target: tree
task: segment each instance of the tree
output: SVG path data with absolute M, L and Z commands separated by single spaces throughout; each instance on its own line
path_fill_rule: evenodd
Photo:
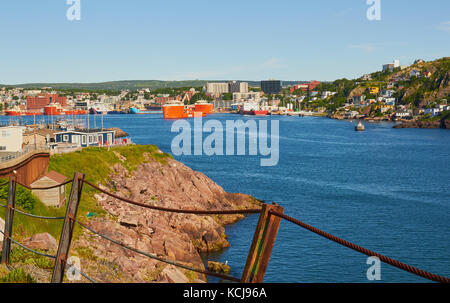
M 225 100 L 233 100 L 233 94 L 231 93 L 224 93 L 222 99 Z

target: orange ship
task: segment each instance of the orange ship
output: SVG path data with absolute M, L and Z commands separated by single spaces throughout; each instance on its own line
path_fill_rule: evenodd
M 55 103 L 55 104 L 48 105 L 44 107 L 44 115 L 50 116 L 61 115 L 63 114 L 63 110 L 60 105 Z
M 12 116 L 21 116 L 25 113 L 24 112 L 19 106 L 14 106 L 14 107 L 8 110 L 5 110 L 5 115 Z
M 63 114 L 68 115 L 85 115 L 88 113 L 84 110 L 67 110 L 63 112 L 65 113 Z
M 207 113 L 212 113 L 212 104 L 205 103 L 201 102 L 198 104 L 185 106 L 182 102 L 173 100 L 169 102 L 163 106 L 163 115 L 164 119 L 179 119 L 197 117 L 205 117 Z
M 12 110 L 10 111 L 5 111 L 5 114 L 8 116 L 21 116 L 22 114 L 22 112 L 20 111 L 16 111 Z
M 212 114 L 213 112 L 213 104 L 209 103 L 205 100 L 201 100 L 196 103 L 195 104 L 195 111 L 197 112 L 201 112 L 205 114 Z
M 185 110 L 185 108 L 184 104 L 178 101 L 171 101 L 164 105 L 163 108 L 163 115 L 164 119 L 177 119 L 188 118 L 188 114 Z
M 27 112 L 26 111 L 25 116 L 40 116 L 43 114 L 39 112 Z

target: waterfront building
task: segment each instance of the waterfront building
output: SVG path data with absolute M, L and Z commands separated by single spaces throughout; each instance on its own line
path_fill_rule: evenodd
M 87 129 L 83 130 L 76 129 L 78 130 L 70 130 L 54 133 L 56 145 L 63 144 L 70 144 L 76 147 L 87 147 L 94 146 L 113 145 L 115 142 L 115 131 L 113 130 Z
M 412 116 L 410 115 L 412 114 L 408 111 L 403 111 L 404 110 L 400 111 L 397 111 L 395 114 L 396 118 L 404 118 Z
M 26 127 L 20 126 L 8 126 L 4 127 L 0 127 L 0 151 L 5 152 L 18 152 L 22 151 L 23 145 L 23 133 Z
M 366 98 L 365 95 L 355 95 L 354 97 L 353 95 L 352 102 L 355 105 L 359 105 L 357 106 L 364 104 Z
M 246 93 L 233 93 L 233 102 L 236 103 L 244 101 L 252 101 L 259 102 L 261 98 L 261 92 L 248 92 Z
M 441 113 L 442 109 L 440 108 L 427 108 L 426 110 L 425 108 L 424 114 L 432 114 L 433 117 L 439 115 Z
M 28 96 L 27 99 L 27 110 L 40 110 L 44 108 L 44 107 L 54 103 L 58 103 L 59 104 L 63 107 L 67 106 L 67 98 L 65 97 L 61 97 L 57 94 L 41 93 L 34 96 Z
M 281 86 L 281 81 L 279 80 L 265 80 L 267 81 L 262 80 L 261 83 L 261 89 L 264 93 L 265 94 L 275 94 L 281 92 L 282 87 Z
M 248 83 L 246 82 L 241 82 L 233 81 L 228 83 L 229 87 L 229 92 L 232 93 L 247 93 L 248 91 Z
M 229 91 L 229 87 L 228 83 L 213 83 L 207 82 L 205 86 L 205 90 L 207 94 L 218 96 L 222 94 L 230 92 Z

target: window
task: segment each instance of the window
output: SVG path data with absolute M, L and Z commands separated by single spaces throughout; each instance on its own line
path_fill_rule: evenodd
M 69 135 L 63 135 L 63 142 L 68 142 L 69 140 Z
M 83 135 L 82 138 L 82 144 L 85 145 L 86 145 L 86 135 Z
M 89 144 L 93 143 L 93 136 L 91 135 L 89 135 Z
M 98 142 L 101 144 L 103 144 L 103 136 L 102 135 L 98 135 Z

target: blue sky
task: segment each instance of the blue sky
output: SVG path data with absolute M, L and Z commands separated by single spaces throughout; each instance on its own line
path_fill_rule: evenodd
M 226 1 L 208 0 L 81 0 L 81 21 L 68 21 L 66 17 L 68 6 L 65 0 L 0 0 L 0 83 L 7 84 L 38 82 L 95 82 L 119 80 L 184 80 L 195 79 L 218 80 L 230 79 L 243 80 L 258 80 L 272 78 L 284 80 L 333 80 L 344 77 L 354 78 L 380 69 L 382 64 L 398 59 L 405 65 L 418 58 L 431 60 L 450 55 L 450 0 L 381 0 L 381 21 L 370 21 L 366 19 L 367 0 L 276 0 L 230 0 Z

